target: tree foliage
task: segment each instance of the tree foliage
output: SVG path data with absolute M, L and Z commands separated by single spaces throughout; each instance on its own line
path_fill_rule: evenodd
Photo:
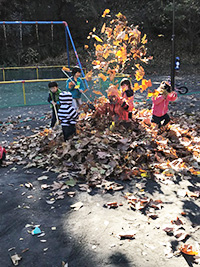
M 171 36 L 172 32 L 172 22 L 173 0 L 153 0 L 149 1 L 143 0 L 129 0 L 125 1 L 119 0 L 114 1 L 110 0 L 57 0 L 59 1 L 46 0 L 37 2 L 24 0 L 15 0 L 11 2 L 3 0 L 0 0 L 0 21 L 17 20 L 33 20 L 67 21 L 75 43 L 79 49 L 84 46 L 88 34 L 91 28 L 95 26 L 100 27 L 100 18 L 104 9 L 110 9 L 113 14 L 121 12 L 126 16 L 128 21 L 132 23 L 136 26 L 139 25 L 140 29 L 146 33 L 149 40 L 149 46 L 153 55 L 160 54 L 164 45 L 170 49 Z M 41 60 L 50 55 L 54 56 L 61 54 L 65 51 L 65 45 L 60 45 L 65 43 L 63 29 L 54 27 L 54 40 L 52 45 L 51 38 L 51 29 L 43 27 L 39 27 L 40 37 L 39 47 L 35 29 L 27 26 L 23 28 L 23 48 L 20 42 L 19 31 L 19 27 L 6 26 L 7 42 L 7 48 L 5 42 L 5 33 L 1 24 L 0 29 L 0 37 L 2 41 L 0 52 L 1 59 L 0 64 L 9 64 L 13 65 L 19 63 L 16 55 L 20 50 L 22 54 L 29 48 L 31 48 L 41 55 L 37 60 Z M 184 57 L 188 50 L 194 56 L 199 53 L 199 45 L 200 31 L 199 27 L 200 19 L 200 8 L 198 0 L 175 0 L 175 29 L 177 49 L 177 53 Z

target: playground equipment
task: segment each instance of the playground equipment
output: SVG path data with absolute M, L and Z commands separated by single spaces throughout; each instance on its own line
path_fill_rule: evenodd
M 54 80 L 59 82 L 59 86 L 61 90 L 65 90 L 67 77 L 63 78 L 64 77 L 58 74 L 61 73 L 60 69 L 64 66 L 31 66 L 27 67 L 4 67 L 0 68 L 0 76 L 2 70 L 2 80 L 0 77 L 0 90 L 1 108 L 10 106 L 11 107 L 15 106 L 34 105 L 47 104 L 46 98 L 47 98 L 48 89 L 47 82 Z M 87 82 L 85 78 L 85 74 L 77 53 L 67 22 L 63 21 L 0 21 L 0 27 L 3 26 L 4 37 L 7 48 L 8 44 L 7 25 L 19 25 L 19 40 L 22 47 L 23 37 L 23 25 L 35 25 L 35 31 L 38 44 L 40 42 L 39 33 L 39 25 L 43 25 L 45 24 L 50 25 L 51 36 L 51 40 L 54 41 L 54 25 L 59 25 L 59 24 L 64 26 L 66 43 L 67 57 L 66 67 L 70 68 L 69 45 L 69 40 L 70 40 L 77 62 L 81 70 L 83 82 L 86 90 L 85 94 L 88 94 L 85 97 L 88 102 L 88 97 L 92 102 L 96 96 L 91 89 L 96 89 L 101 91 L 103 96 L 110 83 L 118 84 L 125 75 L 116 75 L 115 80 L 111 82 L 108 78 L 105 82 L 100 78 L 95 78 L 91 81 Z M 27 72 L 29 76 L 27 80 L 26 75 L 19 78 L 20 71 Z M 59 75 L 56 77 L 52 74 L 50 69 L 58 69 L 57 74 Z M 47 77 L 43 75 L 46 69 L 48 70 Z M 15 75 L 12 78 L 9 72 Z
M 25 87 L 25 83 L 29 83 L 31 82 L 33 83 L 38 82 L 49 81 L 53 79 L 58 81 L 61 80 L 59 81 L 67 80 L 59 76 L 60 77 L 51 77 L 51 79 L 43 79 L 41 80 L 39 76 L 39 72 L 42 68 L 55 67 L 60 69 L 63 66 L 38 66 L 34 67 L 12 67 L 0 68 L 1 71 L 2 69 L 2 82 L 0 82 L 0 98 L 2 93 L 2 100 L 3 98 L 3 92 L 4 90 L 1 85 L 13 84 L 20 83 L 22 84 L 23 91 L 24 105 L 28 104 L 27 103 L 26 98 Z M 53 42 L 54 38 L 54 25 L 62 25 L 64 26 L 66 45 L 67 56 L 67 60 L 66 65 L 70 68 L 69 44 L 69 40 L 70 41 L 78 64 L 81 70 L 82 76 L 84 78 L 85 78 L 85 74 L 78 56 L 77 51 L 70 32 L 68 25 L 66 21 L 0 21 L 0 27 L 2 24 L 3 28 L 4 36 L 6 47 L 8 47 L 7 25 L 19 25 L 19 38 L 21 46 L 22 48 L 23 34 L 23 25 L 35 25 L 35 29 L 38 45 L 40 41 L 39 36 L 39 25 L 46 25 L 44 24 L 50 25 L 51 33 L 51 39 Z M 11 70 L 22 69 L 31 69 L 31 68 L 36 70 L 36 77 L 35 79 L 27 80 L 23 79 L 19 80 L 14 79 L 10 79 L 10 81 L 6 81 L 6 72 L 8 69 Z M 87 89 L 89 89 L 89 87 L 86 79 L 84 79 L 84 83 Z

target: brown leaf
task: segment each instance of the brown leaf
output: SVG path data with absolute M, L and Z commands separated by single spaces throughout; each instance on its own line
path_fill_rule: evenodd
M 125 238 L 129 239 L 133 239 L 135 237 L 136 231 L 132 230 L 128 231 L 123 231 L 117 234 L 116 236 L 121 239 L 127 239 Z

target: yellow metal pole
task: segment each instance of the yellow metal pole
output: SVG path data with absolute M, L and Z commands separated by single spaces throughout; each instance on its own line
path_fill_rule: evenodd
M 37 79 L 39 79 L 39 74 L 38 67 L 37 65 L 36 70 Z
M 2 69 L 3 73 L 3 81 L 5 81 L 5 72 L 4 68 Z
M 26 100 L 25 87 L 25 81 L 22 81 L 23 94 L 24 98 L 24 105 L 26 105 Z

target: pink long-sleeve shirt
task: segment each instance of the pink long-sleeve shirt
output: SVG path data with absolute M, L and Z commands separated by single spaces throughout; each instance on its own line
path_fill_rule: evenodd
M 152 114 L 156 116 L 160 117 L 164 115 L 168 112 L 168 107 L 169 101 L 175 101 L 177 98 L 177 93 L 175 92 L 171 92 L 173 93 L 169 93 L 166 99 L 162 96 L 164 95 L 158 95 L 155 99 L 153 96 L 152 100 L 153 102 L 152 109 Z

